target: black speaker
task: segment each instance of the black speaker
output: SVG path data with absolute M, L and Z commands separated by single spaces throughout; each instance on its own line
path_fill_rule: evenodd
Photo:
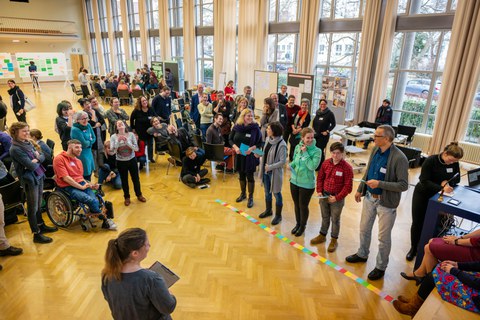
M 409 167 L 414 168 L 421 166 L 421 154 L 422 150 L 417 148 L 400 146 L 401 145 L 397 145 L 398 148 L 404 153 L 407 158 L 409 162 Z

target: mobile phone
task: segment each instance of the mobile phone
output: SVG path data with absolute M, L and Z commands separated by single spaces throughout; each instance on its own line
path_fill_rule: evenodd
M 209 187 L 207 184 L 203 184 L 205 185 L 201 185 L 197 188 L 201 189 L 205 189 Z

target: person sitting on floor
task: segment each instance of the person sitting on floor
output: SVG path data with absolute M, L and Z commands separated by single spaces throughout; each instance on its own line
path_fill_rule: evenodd
M 432 290 L 436 287 L 440 295 L 444 300 L 462 308 L 476 313 L 480 313 L 480 261 L 468 262 L 456 262 L 447 260 L 437 264 L 435 269 L 427 275 L 421 284 L 416 294 L 410 298 L 400 295 L 393 303 L 394 307 L 398 312 L 414 317 Z
M 112 220 L 102 215 L 102 212 L 99 201 L 93 191 L 98 189 L 99 185 L 97 184 L 92 184 L 84 179 L 83 174 L 83 166 L 81 160 L 78 158 L 82 151 L 82 146 L 79 140 L 72 139 L 68 143 L 68 149 L 55 157 L 53 162 L 53 166 L 55 174 L 55 182 L 59 188 L 64 190 L 73 199 L 79 202 L 87 205 L 91 214 L 100 214 L 98 218 L 103 220 L 102 228 L 112 230 L 116 230 L 117 226 Z
M 181 174 L 182 182 L 188 186 L 194 188 L 198 185 L 209 183 L 210 179 L 204 177 L 208 172 L 207 168 L 201 169 L 203 161 L 197 155 L 196 151 L 194 147 L 188 147 L 185 153 L 185 156 L 182 160 L 182 169 Z
M 102 156 L 99 163 L 99 178 L 98 176 L 99 191 L 102 196 L 104 196 L 102 189 L 102 184 L 106 183 L 111 182 L 115 190 L 116 189 L 122 189 L 121 180 L 116 164 L 116 157 L 115 152 L 112 151 L 110 147 L 110 141 L 106 141 L 104 145 L 104 151 L 102 151 Z

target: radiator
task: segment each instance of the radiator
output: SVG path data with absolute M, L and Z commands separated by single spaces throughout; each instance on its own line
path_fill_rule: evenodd
M 411 144 L 412 147 L 418 148 L 422 150 L 422 153 L 427 153 L 432 136 L 430 135 L 423 134 L 419 133 L 415 133 L 413 140 Z
M 465 142 L 459 142 L 459 146 L 464 150 L 464 155 L 461 161 L 477 164 L 480 164 L 480 144 L 476 144 Z

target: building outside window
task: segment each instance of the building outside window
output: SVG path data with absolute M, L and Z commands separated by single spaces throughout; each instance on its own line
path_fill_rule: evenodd
M 268 34 L 268 58 L 267 67 L 269 71 L 275 71 L 279 73 L 279 89 L 281 85 L 286 85 L 287 79 L 287 72 L 296 72 L 297 60 L 298 34 Z
M 207 86 L 213 87 L 213 36 L 198 36 L 197 39 L 197 79 L 202 82 Z

